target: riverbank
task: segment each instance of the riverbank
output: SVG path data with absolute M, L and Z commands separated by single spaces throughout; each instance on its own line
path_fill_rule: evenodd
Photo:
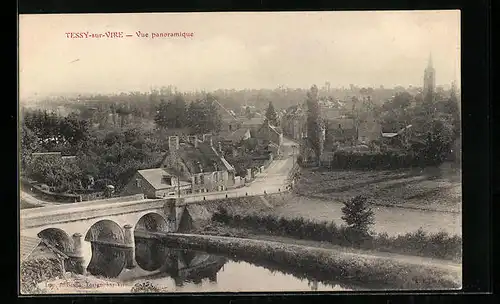
M 358 248 L 350 246 L 344 246 L 327 241 L 320 241 L 309 239 L 299 239 L 288 236 L 276 235 L 261 232 L 246 228 L 229 227 L 223 224 L 217 223 L 213 223 L 213 224 L 202 227 L 191 232 L 198 234 L 205 235 L 221 236 L 253 239 L 257 240 L 272 241 L 320 248 L 336 250 L 342 252 L 358 254 L 370 255 L 400 259 L 408 261 L 412 263 L 435 264 L 457 266 L 461 265 L 461 257 L 457 257 L 453 259 L 447 259 L 424 256 L 410 255 L 412 254 L 394 252 L 377 249 Z
M 164 239 L 167 245 L 193 250 L 202 250 L 214 254 L 222 254 L 243 259 L 252 262 L 264 261 L 278 265 L 287 265 L 297 272 L 312 276 L 321 281 L 340 281 L 356 285 L 363 284 L 370 284 L 384 286 L 380 289 L 459 289 L 461 285 L 461 265 L 436 264 L 422 263 L 416 260 L 412 262 L 387 256 L 360 254 L 344 251 L 263 240 L 203 235 L 183 234 L 168 234 Z
M 400 254 L 461 261 L 462 255 L 462 240 L 460 236 L 443 233 L 429 234 L 422 230 L 415 231 L 395 237 L 384 233 L 380 234 L 373 233 L 363 237 L 354 233 L 344 225 L 337 225 L 333 222 L 316 222 L 302 218 L 286 218 L 267 215 L 268 216 L 231 214 L 221 207 L 220 211 L 214 213 L 212 217 L 213 222 L 205 227 L 209 229 L 217 223 L 222 224 L 227 227 L 244 229 L 251 233 L 273 236 L 278 236 L 324 242 L 328 242 L 335 245 L 366 250 L 373 250 Z

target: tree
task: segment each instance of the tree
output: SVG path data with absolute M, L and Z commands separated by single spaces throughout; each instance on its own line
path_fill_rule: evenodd
M 320 157 L 322 153 L 323 148 L 322 131 L 323 127 L 323 123 L 320 116 L 320 111 L 318 99 L 318 89 L 316 85 L 313 85 L 310 90 L 307 94 L 307 137 L 310 144 L 315 154 L 318 164 L 320 163 Z
M 176 94 L 173 100 L 172 102 L 171 100 L 170 106 L 175 114 L 175 116 L 173 119 L 173 128 L 184 128 L 187 122 L 187 115 L 186 111 L 187 111 L 186 103 L 183 96 L 179 94 Z
M 346 223 L 351 230 L 359 235 L 363 236 L 368 235 L 370 226 L 374 224 L 374 213 L 368 205 L 368 201 L 366 197 L 361 196 L 357 196 L 350 200 L 351 201 L 344 202 L 344 205 L 341 210 L 343 215 L 341 217 Z
M 252 113 L 251 108 L 247 106 L 245 109 L 245 117 L 248 119 L 252 119 L 255 115 L 256 114 Z
M 420 149 L 416 148 L 419 146 L 414 145 L 414 151 L 419 154 L 425 165 L 434 166 L 441 164 L 449 153 L 454 139 L 453 133 L 454 133 L 453 127 L 449 121 L 437 118 L 436 118 L 427 124 L 428 128 L 427 132 L 423 134 L 419 134 L 419 138 L 423 145 L 420 145 Z
M 387 102 L 383 104 L 381 111 L 381 118 L 384 129 L 392 131 L 396 131 L 407 126 L 411 123 L 412 117 L 411 103 L 413 98 L 410 94 L 406 92 L 397 93 L 394 98 Z
M 64 162 L 60 157 L 47 158 L 40 157 L 33 161 L 30 172 L 30 177 L 39 182 L 44 183 L 56 189 L 56 192 L 61 192 L 72 191 L 80 188 L 82 174 L 77 164 Z
M 222 119 L 215 101 L 211 95 L 207 95 L 206 99 L 200 100 L 193 102 L 189 106 L 187 116 L 188 125 L 193 133 L 201 134 L 214 132 L 218 132 L 222 125 Z
M 166 102 L 162 99 L 156 109 L 156 112 L 154 120 L 157 127 L 161 129 L 165 129 L 169 127 L 168 111 L 168 107 Z
M 79 115 L 75 113 L 71 113 L 65 117 L 58 115 L 54 112 L 52 112 L 37 110 L 39 111 L 27 112 L 23 118 L 23 125 L 30 129 L 39 140 L 39 148 L 46 151 L 59 151 L 71 153 L 76 153 L 81 144 L 86 142 L 88 140 L 89 132 L 89 123 L 79 118 Z
M 269 106 L 268 107 L 265 115 L 266 119 L 270 124 L 274 126 L 278 126 L 279 125 L 278 120 L 278 116 L 272 103 L 273 102 L 269 102 Z
M 433 166 L 438 165 L 443 162 L 446 157 L 450 152 L 453 141 L 459 136 L 460 128 L 458 109 L 454 109 L 453 105 L 447 101 L 442 101 L 429 103 L 425 101 L 416 105 L 413 111 L 413 133 L 411 147 L 412 151 L 421 158 L 422 165 L 429 165 Z
M 23 124 L 20 131 L 21 143 L 21 169 L 23 172 L 30 163 L 32 153 L 39 151 L 40 147 L 40 140 L 36 134 L 29 128 Z

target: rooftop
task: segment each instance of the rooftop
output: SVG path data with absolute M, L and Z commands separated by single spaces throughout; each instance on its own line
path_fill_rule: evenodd
M 215 148 L 206 143 L 198 143 L 196 148 L 190 144 L 181 145 L 177 152 L 179 156 L 187 166 L 190 173 L 193 174 L 205 172 L 212 172 L 226 170 L 230 170 L 233 168 L 216 152 Z
M 260 125 L 264 123 L 265 118 L 263 117 L 255 117 L 248 120 L 243 121 L 242 124 L 244 126 L 251 126 Z
M 153 169 L 138 170 L 138 172 L 154 189 L 158 190 L 162 189 L 169 188 L 175 185 L 172 180 L 169 184 L 165 183 L 163 176 L 169 176 L 173 178 L 177 177 L 166 170 L 162 168 L 155 168 Z M 190 185 L 190 183 L 185 181 L 180 180 L 180 186 Z
M 219 135 L 225 139 L 223 140 L 230 140 L 234 142 L 239 142 L 246 134 L 246 133 L 250 131 L 246 128 L 241 128 L 235 131 L 221 134 Z
M 20 236 L 20 257 L 21 261 L 25 260 L 38 246 L 40 244 L 41 240 L 40 238 L 36 238 L 24 236 Z

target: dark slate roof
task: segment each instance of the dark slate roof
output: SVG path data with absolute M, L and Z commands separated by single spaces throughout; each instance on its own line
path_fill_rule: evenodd
M 192 145 L 187 145 L 181 146 L 177 152 L 180 158 L 181 158 L 188 168 L 189 172 L 193 174 L 202 172 L 200 169 L 200 164 L 203 172 L 212 172 L 217 171 L 228 170 L 227 165 L 217 153 L 213 147 L 206 143 L 199 143 L 196 148 Z

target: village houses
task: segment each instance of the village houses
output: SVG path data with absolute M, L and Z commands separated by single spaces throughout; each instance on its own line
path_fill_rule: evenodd
M 235 186 L 236 175 L 233 166 L 226 161 L 222 154 L 219 143 L 217 149 L 212 141 L 212 134 L 205 134 L 200 140 L 197 135 L 188 136 L 186 141 L 181 141 L 179 136 L 169 136 L 169 150 L 161 164 L 161 168 L 142 170 L 138 170 L 134 177 L 125 188 L 122 195 L 129 195 L 139 193 L 143 193 L 149 197 L 160 197 L 183 194 L 201 193 L 226 190 Z

